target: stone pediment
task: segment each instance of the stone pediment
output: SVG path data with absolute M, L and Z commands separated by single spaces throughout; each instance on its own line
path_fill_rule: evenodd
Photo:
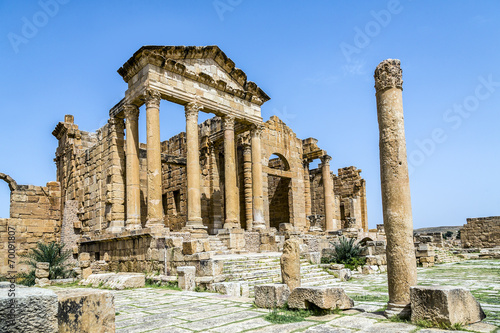
M 240 69 L 235 67 L 234 62 L 222 52 L 219 47 L 215 46 L 143 46 L 117 71 L 127 83 L 135 75 L 147 64 L 152 64 L 156 66 L 185 77 L 213 87 L 219 90 L 246 100 L 256 104 L 261 105 L 271 98 L 264 92 L 252 81 L 248 81 L 245 73 Z

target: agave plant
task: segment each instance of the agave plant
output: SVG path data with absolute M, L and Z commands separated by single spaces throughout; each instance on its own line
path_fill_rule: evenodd
M 358 244 L 355 243 L 356 239 L 354 238 L 347 238 L 343 236 L 339 238 L 338 242 L 333 243 L 335 250 L 335 258 L 337 262 L 341 263 L 345 263 L 349 262 L 353 258 L 358 258 L 363 248 Z
M 29 250 L 27 254 L 21 255 L 23 259 L 20 263 L 29 265 L 33 268 L 28 273 L 24 273 L 20 275 L 23 284 L 28 285 L 35 285 L 35 274 L 36 264 L 39 262 L 45 262 L 49 263 L 49 279 L 65 278 L 70 275 L 71 271 L 66 269 L 64 265 L 65 261 L 70 257 L 71 253 L 69 250 L 64 250 L 64 243 L 51 242 L 47 244 L 39 242 L 35 248 Z

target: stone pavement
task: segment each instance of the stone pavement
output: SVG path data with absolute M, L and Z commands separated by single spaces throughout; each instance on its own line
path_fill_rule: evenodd
M 253 308 L 253 298 L 232 298 L 214 293 L 198 292 L 182 292 L 159 288 L 145 288 L 115 291 L 116 327 L 118 333 L 133 332 L 230 332 L 313 332 L 317 333 L 330 332 L 412 332 L 428 333 L 445 332 L 437 329 L 427 329 L 400 322 L 390 322 L 378 312 L 387 303 L 387 274 L 374 274 L 366 275 L 356 274 L 351 281 L 332 284 L 343 287 L 348 295 L 355 300 L 355 310 L 349 310 L 336 314 L 319 317 L 308 317 L 305 321 L 289 324 L 272 324 L 263 318 L 270 310 Z M 491 332 L 500 327 L 500 260 L 473 260 L 418 269 L 418 283 L 424 285 L 436 284 L 468 287 L 478 299 L 488 316 L 484 322 L 467 327 L 468 331 Z

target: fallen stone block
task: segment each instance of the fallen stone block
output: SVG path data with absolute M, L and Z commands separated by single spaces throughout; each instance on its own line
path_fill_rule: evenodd
M 71 333 L 75 332 L 86 333 L 106 333 L 115 331 L 115 314 L 114 297 L 111 292 L 91 289 L 71 289 L 56 291 L 59 303 L 57 317 L 58 321 L 59 333 Z
M 257 285 L 254 287 L 255 301 L 256 306 L 260 308 L 266 308 L 283 307 L 287 301 L 290 295 L 289 287 L 285 284 L 266 284 L 262 285 Z
M 39 288 L 23 288 L 17 285 L 13 288 L 10 287 L 0 288 L 0 332 L 57 332 L 58 328 L 57 314 L 58 312 L 58 300 L 57 296 L 53 291 Z
M 339 270 L 339 279 L 342 281 L 349 281 L 352 277 L 352 271 L 349 269 L 344 269 L 346 268 Z
M 480 305 L 471 293 L 465 288 L 446 286 L 415 286 L 410 288 L 411 308 L 411 318 L 412 322 L 423 320 L 450 325 L 459 323 L 463 325 L 478 322 L 486 317 Z
M 241 294 L 241 287 L 240 283 L 236 282 L 221 282 L 219 283 L 213 283 L 212 286 L 213 290 L 221 294 L 235 297 L 239 297 Z
M 249 297 L 250 291 L 249 285 L 248 282 L 240 282 L 240 295 L 243 297 Z
M 295 309 L 308 309 L 316 307 L 327 310 L 340 309 L 351 309 L 354 305 L 354 301 L 346 295 L 343 288 L 327 287 L 298 287 L 292 291 L 288 300 L 288 307 Z
M 178 286 L 183 290 L 191 291 L 195 289 L 196 284 L 195 283 L 196 267 L 192 266 L 179 266 L 178 268 L 177 266 L 178 282 Z
M 201 241 L 197 240 L 192 240 L 188 241 L 184 241 L 182 244 L 182 251 L 184 255 L 190 255 L 204 251 L 204 245 Z
M 104 287 L 112 289 L 121 290 L 128 288 L 140 288 L 145 286 L 145 274 L 141 273 L 105 273 L 101 274 L 93 274 L 89 275 L 86 279 L 81 280 L 79 284 L 82 285 L 96 287 Z
M 305 254 L 305 258 L 312 264 L 320 264 L 321 262 L 321 253 L 319 252 L 309 252 Z
M 297 286 L 298 288 L 301 284 L 300 265 L 300 258 L 299 241 L 295 239 L 290 239 L 285 242 L 282 256 L 280 257 L 282 282 L 288 285 L 288 286 L 292 292 Z

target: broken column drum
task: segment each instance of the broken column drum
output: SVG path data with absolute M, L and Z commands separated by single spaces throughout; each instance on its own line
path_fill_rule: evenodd
M 399 60 L 388 59 L 380 63 L 375 70 L 375 83 L 380 140 L 379 142 L 380 150 L 381 180 L 384 226 L 387 239 L 387 251 L 389 300 L 386 312 L 388 316 L 398 315 L 402 317 L 408 317 L 410 313 L 410 286 L 417 285 L 416 263 L 413 239 L 413 229 L 408 169 L 404 128 L 404 122 L 402 100 L 402 73 Z

